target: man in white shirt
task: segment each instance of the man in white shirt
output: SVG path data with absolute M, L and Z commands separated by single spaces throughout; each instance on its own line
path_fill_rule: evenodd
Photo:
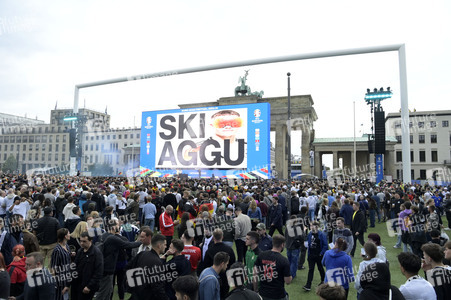
M 400 269 L 402 273 L 407 279 L 406 283 L 400 286 L 400 290 L 406 300 L 421 300 L 436 299 L 436 294 L 434 289 L 432 285 L 426 280 L 418 275 L 418 273 L 421 268 L 421 260 L 416 254 L 405 252 L 403 252 L 398 255 L 398 260 L 400 264 Z
M 6 193 L 2 190 L 0 190 L 0 218 L 4 219 L 6 215 L 6 200 L 5 202 Z

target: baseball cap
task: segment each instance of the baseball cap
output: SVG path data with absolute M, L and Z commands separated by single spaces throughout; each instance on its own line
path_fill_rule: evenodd
M 258 229 L 262 230 L 266 230 L 266 227 L 264 223 L 260 223 L 255 227 Z

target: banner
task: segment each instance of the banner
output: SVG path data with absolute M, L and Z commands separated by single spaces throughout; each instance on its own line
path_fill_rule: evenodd
M 180 174 L 187 174 L 192 177 L 231 176 L 237 176 L 237 178 L 253 177 L 252 171 L 257 178 L 266 177 L 270 174 L 270 106 L 267 102 L 258 104 L 253 104 L 196 108 L 177 110 L 143 112 L 142 117 L 140 165 L 141 175 L 148 175 L 156 177 L 172 176 Z

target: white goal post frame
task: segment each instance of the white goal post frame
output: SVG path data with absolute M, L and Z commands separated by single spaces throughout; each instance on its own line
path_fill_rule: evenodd
M 79 89 L 110 84 L 146 79 L 208 71 L 231 68 L 274 63 L 292 61 L 342 56 L 365 54 L 396 51 L 398 52 L 400 84 L 401 114 L 402 144 L 402 178 L 404 183 L 411 183 L 410 138 L 408 100 L 407 83 L 406 56 L 405 44 L 390 45 L 351 49 L 338 50 L 310 53 L 258 59 L 204 66 L 166 71 L 119 78 L 99 81 L 89 83 L 79 84 L 75 86 L 73 113 L 78 113 L 79 97 Z

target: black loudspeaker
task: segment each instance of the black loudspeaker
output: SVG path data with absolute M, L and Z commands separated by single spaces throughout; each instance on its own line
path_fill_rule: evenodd
M 368 151 L 370 154 L 374 153 L 374 140 L 368 140 Z
M 76 157 L 76 130 L 74 129 L 70 129 L 69 132 L 69 145 L 70 157 Z
M 378 111 L 374 112 L 374 118 L 375 122 L 374 126 L 375 130 L 375 154 L 385 154 L 386 149 L 385 142 L 385 115 L 384 111 Z

